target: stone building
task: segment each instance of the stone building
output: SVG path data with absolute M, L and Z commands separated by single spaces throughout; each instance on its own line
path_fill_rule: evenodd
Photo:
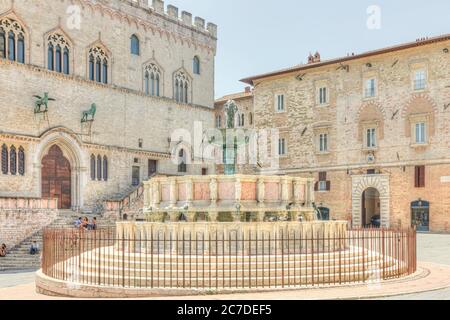
M 128 193 L 131 188 L 155 174 L 181 175 L 214 172 L 214 165 L 204 162 L 189 164 L 191 160 L 196 160 L 188 143 L 195 126 L 205 129 L 214 127 L 214 78 L 217 26 L 189 13 L 170 5 L 166 8 L 162 0 L 145 1 L 107 0 L 18 1 L 0 0 L 0 150 L 1 156 L 0 197 L 29 198 L 57 198 L 59 208 L 91 211 L 101 200 Z M 46 106 L 35 103 L 46 94 L 50 98 Z
M 418 229 L 440 232 L 450 232 L 450 35 L 419 39 L 413 42 L 325 61 L 320 59 L 320 54 L 310 55 L 307 63 L 290 68 L 247 78 L 242 81 L 253 86 L 255 128 L 277 128 L 279 132 L 280 168 L 277 173 L 316 178 L 316 205 L 332 219 L 345 219 L 352 222 L 353 226 L 365 226 L 376 224 L 381 218 L 381 225 L 387 227 L 416 225 Z M 258 171 L 269 173 L 270 169 L 264 168 Z
M 254 124 L 253 115 L 253 93 L 251 87 L 246 87 L 244 92 L 237 93 L 224 96 L 220 98 L 215 100 L 215 128 L 225 128 L 227 123 L 227 117 L 226 113 L 224 109 L 226 103 L 231 100 L 234 101 L 238 109 L 235 120 L 234 119 L 235 128 L 241 128 L 245 129 L 249 128 L 253 128 Z
M 248 130 L 254 128 L 253 92 L 251 87 L 246 87 L 244 91 L 237 93 L 223 96 L 215 101 L 215 128 L 219 129 L 223 129 L 227 128 L 228 118 L 225 107 L 228 102 L 234 102 L 237 108 L 234 121 L 234 128 L 244 133 L 248 133 Z M 251 161 L 247 150 L 242 156 L 242 158 L 236 159 L 236 172 L 247 174 L 252 174 L 256 173 L 255 166 L 250 163 Z M 216 171 L 219 173 L 223 173 L 226 171 L 222 163 L 216 163 Z M 244 145 L 244 149 L 247 149 Z

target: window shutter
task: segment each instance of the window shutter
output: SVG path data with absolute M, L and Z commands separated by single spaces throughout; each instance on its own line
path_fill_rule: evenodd
M 416 166 L 415 169 L 415 188 L 418 188 L 419 186 L 419 167 Z
M 419 187 L 423 188 L 424 186 L 425 188 L 425 166 L 420 166 L 419 169 L 420 172 L 419 177 Z
M 318 191 L 319 189 L 319 182 L 316 182 L 314 187 L 314 191 Z
M 331 190 L 331 181 L 327 181 L 326 184 L 326 190 L 329 191 Z

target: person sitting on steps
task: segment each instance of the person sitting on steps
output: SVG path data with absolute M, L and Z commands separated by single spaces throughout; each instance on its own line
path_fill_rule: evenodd
M 3 243 L 0 247 L 0 257 L 6 257 L 7 251 L 7 249 L 6 244 Z
M 39 246 L 36 241 L 33 241 L 32 245 L 31 243 L 30 251 L 30 255 L 36 255 L 39 251 Z

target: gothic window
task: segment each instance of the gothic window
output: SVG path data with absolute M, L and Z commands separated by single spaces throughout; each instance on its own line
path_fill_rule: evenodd
M 102 82 L 101 76 L 102 74 L 102 63 L 100 57 L 97 57 L 96 60 L 96 78 L 97 82 Z
M 93 182 L 96 178 L 96 159 L 94 155 L 91 155 L 90 163 L 91 169 L 91 180 L 93 180 Z
M 62 61 L 61 48 L 58 44 L 56 47 L 55 62 L 56 66 L 55 67 L 55 71 L 61 73 L 62 69 Z
M 105 49 L 104 49 L 99 46 L 95 46 L 89 50 L 89 79 L 101 83 L 108 83 L 109 75 L 108 76 L 109 68 L 109 57 Z
M 193 70 L 194 74 L 200 75 L 200 60 L 196 55 L 193 60 Z
M 5 58 L 6 56 L 6 39 L 5 32 L 2 27 L 1 29 L 0 27 L 0 58 Z
M 8 149 L 6 145 L 4 144 L 3 143 L 1 155 L 1 159 L 2 173 L 4 174 L 8 174 L 9 169 L 8 162 Z
M 186 74 L 182 71 L 181 71 L 175 74 L 175 99 L 177 102 L 184 103 L 189 103 L 189 84 L 190 86 L 189 80 Z
M 102 79 L 103 83 L 107 84 L 108 82 L 108 62 L 106 58 L 104 58 L 103 61 L 102 70 L 103 68 Z
M 68 48 L 64 48 L 63 61 L 63 70 L 64 74 L 69 74 L 70 70 L 70 63 L 69 54 L 70 52 Z
M 16 61 L 20 63 L 25 63 L 25 30 L 19 22 L 7 17 L 0 19 L 0 57 L 7 58 L 12 61 Z
M 100 181 L 102 180 L 102 159 L 100 155 L 98 155 L 97 158 L 97 180 Z
M 64 36 L 58 33 L 54 33 L 49 35 L 47 39 L 47 43 L 48 60 L 47 64 L 49 70 L 55 71 L 60 73 L 69 74 L 70 70 L 69 62 L 70 60 L 69 56 L 70 50 L 70 45 Z
M 144 81 L 145 85 L 145 92 L 147 95 L 156 96 L 160 96 L 160 85 L 161 73 L 159 68 L 155 63 L 151 63 L 145 67 L 145 77 Z
M 48 69 L 53 71 L 54 69 L 54 49 L 53 44 L 50 43 L 48 47 Z
M 103 180 L 106 181 L 108 180 L 108 160 L 106 156 L 104 156 L 103 159 Z
M 16 175 L 17 173 L 17 155 L 15 146 L 11 146 L 10 151 L 10 172 L 12 175 Z
M 89 57 L 89 78 L 91 81 L 95 81 L 94 68 L 94 57 L 95 56 L 91 55 Z
M 140 55 L 140 43 L 138 37 L 136 35 L 132 35 L 131 38 L 131 54 L 138 55 Z
M 25 172 L 25 153 L 23 148 L 21 147 L 19 147 L 18 158 L 18 171 L 21 176 L 24 176 Z
M 8 59 L 12 61 L 15 61 L 16 59 L 16 44 L 15 46 L 16 38 L 15 33 L 12 31 L 10 31 L 8 37 Z
M 25 61 L 25 43 L 24 36 L 20 34 L 19 34 L 18 38 L 17 47 L 18 54 L 17 61 L 20 63 L 24 63 Z

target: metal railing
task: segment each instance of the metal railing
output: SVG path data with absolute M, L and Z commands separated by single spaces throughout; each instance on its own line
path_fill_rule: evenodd
M 81 231 L 73 229 L 48 229 L 44 231 L 42 270 L 48 277 L 73 283 L 125 288 L 197 289 L 201 290 L 281 288 L 359 283 L 369 283 L 405 276 L 416 272 L 416 231 L 412 229 L 403 230 L 381 229 L 351 229 L 342 234 L 331 234 L 324 231 L 319 236 L 312 233 L 304 234 L 300 232 L 269 234 L 246 234 L 234 232 L 203 234 L 165 234 L 157 231 L 144 234 L 117 234 L 115 227 L 93 231 Z

